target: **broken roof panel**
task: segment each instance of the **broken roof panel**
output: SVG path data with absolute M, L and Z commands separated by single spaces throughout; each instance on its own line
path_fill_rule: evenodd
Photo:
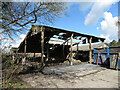
M 90 49 L 89 50 L 89 45 L 87 44 L 85 45 L 78 46 L 78 51 L 89 51 Z M 103 44 L 101 43 L 97 44 L 92 44 L 91 50 L 92 48 L 92 50 L 96 48 L 103 48 Z M 74 46 L 72 50 L 75 51 L 77 51 L 77 46 Z M 108 47 L 105 43 L 104 45 L 104 48 Z
M 55 36 L 57 36 L 57 38 L 65 41 L 66 42 L 69 38 L 70 40 L 70 38 L 73 33 L 73 38 L 80 37 L 85 37 L 89 39 L 91 36 L 92 38 L 92 43 L 97 42 L 100 40 L 102 41 L 106 40 L 104 38 L 96 37 L 97 36 L 88 35 L 72 31 L 70 31 L 62 29 L 52 27 L 40 25 L 33 25 L 29 32 L 27 34 L 25 38 L 21 43 L 19 47 L 19 50 L 17 51 L 22 52 L 24 51 L 25 40 L 26 38 L 27 44 L 27 52 L 41 52 L 41 29 L 45 30 L 44 31 L 44 39 L 45 51 L 47 47 L 46 44 L 47 46 L 47 44 L 50 40 L 52 38 Z

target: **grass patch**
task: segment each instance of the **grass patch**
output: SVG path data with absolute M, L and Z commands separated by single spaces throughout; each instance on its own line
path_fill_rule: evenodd
M 11 89 L 18 88 L 23 89 L 21 88 L 26 88 L 25 84 L 24 86 L 23 84 L 20 80 L 15 77 L 12 77 L 10 81 L 7 83 L 3 80 L 3 84 L 2 88 L 7 88 Z M 7 79 L 6 81 L 8 81 Z

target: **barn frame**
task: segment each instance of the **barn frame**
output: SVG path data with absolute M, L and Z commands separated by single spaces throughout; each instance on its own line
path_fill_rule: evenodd
M 104 47 L 104 40 L 106 39 L 90 35 L 88 35 L 72 31 L 70 31 L 62 29 L 52 27 L 48 26 L 40 25 L 32 25 L 32 26 L 30 30 L 27 34 L 23 41 L 24 42 L 21 42 L 20 46 L 19 46 L 17 54 L 28 56 L 27 55 L 35 56 L 37 55 L 41 57 L 41 62 L 43 66 L 46 60 L 50 61 L 49 60 L 49 58 L 56 55 L 57 56 L 58 54 L 58 57 L 63 57 L 58 59 L 66 59 L 68 53 L 69 53 L 69 57 L 70 65 L 72 65 L 73 56 L 72 51 L 72 49 L 73 45 L 77 45 L 78 48 L 78 45 L 81 41 L 82 39 L 82 43 L 89 43 L 89 62 L 92 63 L 92 52 L 91 45 L 92 47 L 91 43 L 93 43 L 101 41 L 103 45 L 103 49 Z M 51 42 L 58 42 L 63 43 L 61 44 L 49 43 Z M 80 41 L 78 42 L 74 42 L 73 39 Z M 61 50 L 62 49 L 62 52 L 60 52 Z M 69 50 L 70 47 L 70 52 Z M 61 48 L 59 48 L 60 46 Z

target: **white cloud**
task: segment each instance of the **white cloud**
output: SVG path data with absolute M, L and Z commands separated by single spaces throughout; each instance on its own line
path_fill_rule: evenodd
M 19 36 L 20 38 L 11 43 L 12 47 L 18 47 L 20 44 L 24 39 L 26 35 L 24 34 L 22 34 Z
M 120 1 L 118 0 L 109 0 L 109 2 L 95 2 L 94 5 L 93 5 L 91 10 L 85 19 L 85 25 L 93 25 L 97 24 L 97 23 L 99 19 L 99 18 L 103 17 L 104 13 L 104 11 L 105 11 L 110 8 L 110 6 L 116 2 Z
M 109 41 L 116 40 L 117 42 L 118 38 L 118 26 L 116 24 L 117 20 L 118 22 L 118 17 L 113 17 L 111 13 L 109 12 L 105 12 L 104 15 L 104 19 L 101 23 L 101 31 L 102 29 L 101 33 L 103 33 L 99 36 L 106 38 L 106 42 L 111 42 Z
M 105 38 L 106 39 L 105 42 L 111 42 L 113 40 L 110 40 L 110 35 L 106 35 L 100 34 L 101 39 L 102 38 Z
M 21 34 L 20 36 L 19 34 L 19 39 L 15 40 L 13 40 L 9 38 L 7 38 L 3 39 L 5 37 L 1 38 L 0 36 L 0 39 L 2 39 L 4 40 L 1 40 L 0 47 L 4 52 L 9 52 L 12 46 L 13 47 L 18 47 L 20 44 L 24 39 L 26 35 L 25 34 Z
M 99 30 L 99 27 L 95 28 L 98 30 Z
M 80 7 L 81 12 L 82 11 L 86 11 L 87 10 L 92 6 L 93 2 L 81 2 L 79 3 Z

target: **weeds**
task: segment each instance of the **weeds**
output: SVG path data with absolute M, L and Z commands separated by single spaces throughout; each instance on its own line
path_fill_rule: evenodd
M 19 57 L 15 58 L 15 60 L 12 60 L 11 55 L 7 54 L 3 54 L 5 55 L 2 55 L 2 69 L 3 73 L 2 71 L 2 77 L 3 81 L 2 84 L 2 88 L 10 88 L 8 89 L 17 88 L 24 88 L 24 87 L 20 82 L 16 80 L 16 76 L 23 70 L 22 65 L 20 62 L 21 60 Z M 19 62 L 17 62 L 18 60 Z

